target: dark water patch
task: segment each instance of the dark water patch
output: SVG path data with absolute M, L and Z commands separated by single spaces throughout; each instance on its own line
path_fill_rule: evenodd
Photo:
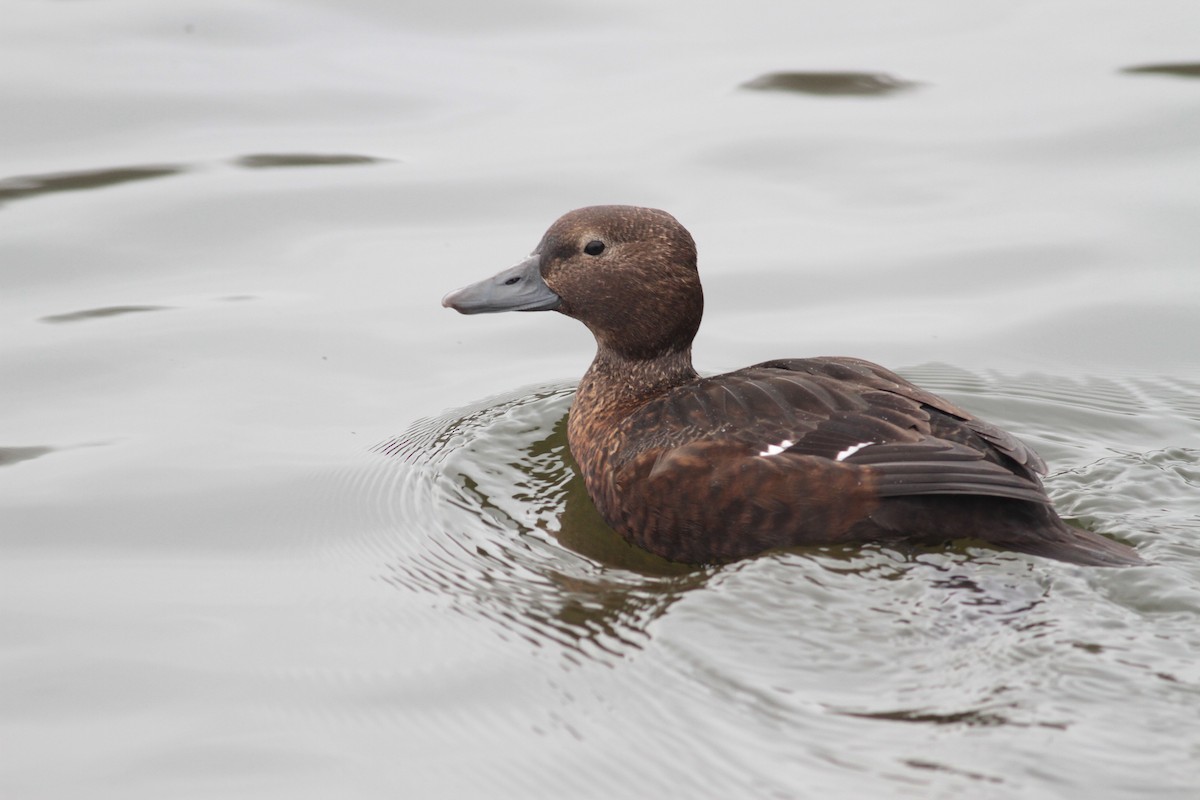
M 413 425 L 406 433 L 373 448 L 381 461 L 353 477 L 349 491 L 367 513 L 371 536 L 354 541 L 352 547 L 371 550 L 384 566 L 384 580 L 398 588 L 452 599 L 456 611 L 493 620 L 506 632 L 539 647 L 554 644 L 572 660 L 611 658 L 643 647 L 648 640 L 647 626 L 688 592 L 703 586 L 711 571 L 667 562 L 626 543 L 597 515 L 567 448 L 565 422 L 573 387 L 553 387 L 502 398 Z
M 1001 784 L 1005 782 L 1003 778 L 978 772 L 960 770 L 937 762 L 920 759 L 908 759 L 903 762 L 908 766 L 918 770 L 937 772 L 943 772 L 954 775 L 960 775 L 971 780 L 996 784 Z
M 852 714 L 849 716 L 857 716 L 868 719 L 945 726 L 990 727 L 1013 724 L 1013 722 L 1000 713 L 975 710 L 945 713 L 939 713 L 921 710 L 900 709 L 880 712 Z
M 343 154 L 285 153 L 276 154 L 264 153 L 244 155 L 234 160 L 236 166 L 249 169 L 265 169 L 299 167 L 346 166 L 386 163 L 390 160 L 363 155 Z
M 179 174 L 189 169 L 181 165 L 152 165 L 21 176 L 16 176 L 0 180 L 0 202 L 54 193 L 100 189 L 137 181 L 149 180 Z
M 172 306 L 144 305 L 121 305 L 88 309 L 42 317 L 39 321 L 53 324 L 74 322 L 118 316 L 129 314 L 153 312 L 167 310 L 172 310 Z
M 55 451 L 56 448 L 45 446 L 27 446 L 23 447 L 0 447 L 0 466 L 6 466 L 34 459 Z
M 1124 74 L 1141 75 L 1163 75 L 1193 79 L 1200 78 L 1200 62 L 1193 63 L 1189 62 L 1182 63 L 1165 63 L 1130 66 L 1122 68 L 1120 72 Z
M 62 452 L 81 448 L 102 447 L 113 443 L 109 441 L 96 441 L 64 446 L 28 446 L 6 447 L 0 446 L 0 466 L 7 466 L 26 461 L 32 460 L 54 452 Z
M 884 73 L 820 71 L 788 71 L 768 73 L 741 84 L 740 88 L 757 91 L 773 91 L 822 96 L 882 96 L 917 87 L 922 84 L 893 77 Z

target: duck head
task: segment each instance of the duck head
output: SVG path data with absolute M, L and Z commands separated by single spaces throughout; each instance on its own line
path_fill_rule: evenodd
M 445 295 L 441 304 L 465 314 L 498 312 L 555 310 L 582 322 L 591 330 L 601 350 L 628 359 L 650 359 L 689 348 L 699 326 L 703 308 L 703 294 L 697 271 L 696 245 L 688 231 L 671 215 L 656 209 L 612 205 L 581 208 L 564 214 L 549 228 L 530 257 L 492 277 Z

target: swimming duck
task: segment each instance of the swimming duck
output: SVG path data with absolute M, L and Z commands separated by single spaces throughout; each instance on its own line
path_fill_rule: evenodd
M 1046 472 L 1045 462 L 1019 439 L 878 365 L 857 358 L 831 357 L 773 360 L 724 374 L 702 378 L 692 366 L 691 347 L 702 317 L 703 298 L 693 237 L 675 218 L 661 210 L 628 206 L 594 206 L 571 211 L 552 224 L 530 257 L 490 278 L 447 294 L 441 303 L 464 314 L 506 311 L 557 311 L 583 323 L 595 337 L 598 351 L 580 383 L 569 414 L 568 440 L 589 494 L 603 518 L 628 541 L 670 560 L 694 563 L 727 562 L 783 547 L 893 541 L 933 543 L 960 538 L 978 538 L 996 547 L 1087 565 L 1116 566 L 1142 563 L 1135 549 L 1065 523 L 1054 511 L 1038 477 Z

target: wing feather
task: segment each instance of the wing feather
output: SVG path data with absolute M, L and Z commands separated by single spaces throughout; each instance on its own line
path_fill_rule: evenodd
M 814 478 L 813 463 L 791 461 L 815 457 L 863 471 L 881 498 L 931 494 L 976 494 L 1047 503 L 1037 475 L 1046 468 L 1039 457 L 1014 437 L 879 366 L 856 359 L 817 358 L 773 361 L 680 387 L 647 406 L 627 423 L 637 425 L 642 414 L 652 415 L 656 436 L 644 440 L 645 448 L 626 453 L 625 464 L 654 449 L 655 478 L 661 478 L 674 450 L 705 442 L 721 445 L 724 458 L 739 452 L 738 458 L 778 458 L 780 469 L 790 462 L 796 472 L 798 493 Z

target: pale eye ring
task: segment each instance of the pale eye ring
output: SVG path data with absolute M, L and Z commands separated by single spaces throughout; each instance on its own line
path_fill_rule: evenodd
M 585 253 L 592 256 L 598 256 L 604 251 L 605 247 L 604 241 L 596 240 L 592 240 L 583 248 Z

